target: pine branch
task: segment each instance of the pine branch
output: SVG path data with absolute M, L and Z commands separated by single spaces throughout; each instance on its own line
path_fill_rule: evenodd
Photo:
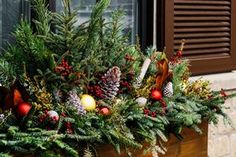
M 11 82 L 13 81 L 16 74 L 15 73 L 13 66 L 10 64 L 4 59 L 0 59 L 0 84 L 3 86 L 8 86 L 10 83 Z
M 84 50 L 87 50 L 83 52 L 81 56 L 83 57 L 81 59 L 87 58 L 90 55 L 94 56 L 91 54 L 95 51 L 94 48 L 95 48 L 99 45 L 96 44 L 100 43 L 98 41 L 99 33 L 101 28 L 100 27 L 100 21 L 101 21 L 104 10 L 107 8 L 110 3 L 110 0 L 103 0 L 99 2 L 98 3 L 93 10 L 91 15 L 89 24 L 87 32 L 88 34 L 86 41 L 86 42 Z
M 37 36 L 38 35 L 42 37 L 47 37 L 49 34 L 51 30 L 51 24 L 52 16 L 50 12 L 47 8 L 48 8 L 48 5 L 46 5 L 46 1 L 44 0 L 33 0 L 32 2 L 34 10 L 36 15 L 36 19 L 33 20 L 33 21 L 35 24 L 37 32 Z

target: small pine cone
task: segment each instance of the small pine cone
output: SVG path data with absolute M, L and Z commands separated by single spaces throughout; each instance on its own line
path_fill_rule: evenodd
M 168 82 L 164 87 L 163 91 L 163 95 L 167 97 L 172 97 L 174 93 L 173 90 L 173 83 L 172 82 Z
M 70 90 L 69 95 L 67 102 L 68 106 L 76 110 L 77 110 L 78 115 L 82 115 L 86 114 L 86 111 L 82 105 L 80 99 L 77 94 L 76 91 L 71 91 Z
M 116 66 L 113 67 L 107 71 L 107 73 L 102 77 L 102 81 L 101 86 L 103 93 L 103 97 L 107 99 L 113 99 L 117 94 L 119 90 L 120 83 L 120 79 L 121 73 L 120 68 Z
M 85 109 L 82 105 L 79 105 L 76 107 L 78 115 L 85 115 L 86 114 L 86 110 Z M 79 101 L 80 101 L 80 100 L 79 99 Z

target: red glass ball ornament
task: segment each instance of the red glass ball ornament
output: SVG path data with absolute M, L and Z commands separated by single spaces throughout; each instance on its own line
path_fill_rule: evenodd
M 29 112 L 31 108 L 31 105 L 28 103 L 24 102 L 22 103 L 21 103 L 18 105 L 17 112 L 20 117 L 22 117 L 26 116 Z
M 111 115 L 110 114 L 110 110 L 106 107 L 104 107 L 100 109 L 100 113 L 105 116 Z
M 158 90 L 154 89 L 156 90 L 152 90 L 151 93 L 151 97 L 155 100 L 161 100 L 162 98 L 162 92 Z

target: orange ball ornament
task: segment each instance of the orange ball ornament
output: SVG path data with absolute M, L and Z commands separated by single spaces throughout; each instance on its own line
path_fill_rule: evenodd
M 17 108 L 17 112 L 20 117 L 22 117 L 26 116 L 29 112 L 31 108 L 31 105 L 29 103 L 25 102 L 21 103 L 20 103 Z
M 162 98 L 162 92 L 158 90 L 155 89 L 151 91 L 151 97 L 155 100 L 161 100 Z

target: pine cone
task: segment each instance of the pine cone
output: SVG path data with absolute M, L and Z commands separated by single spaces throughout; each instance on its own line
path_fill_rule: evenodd
M 119 67 L 115 66 L 113 67 L 107 71 L 107 73 L 102 77 L 102 81 L 101 86 L 103 93 L 103 97 L 107 99 L 112 99 L 116 96 L 119 89 L 120 84 L 120 80 L 121 72 Z
M 72 108 L 76 110 L 77 110 L 78 115 L 82 115 L 86 114 L 86 111 L 82 105 L 80 99 L 77 94 L 76 91 L 71 91 L 70 90 L 69 95 L 67 102 L 67 105 Z
M 167 97 L 172 97 L 174 93 L 173 90 L 173 83 L 172 82 L 168 82 L 164 87 L 163 91 L 163 95 Z

